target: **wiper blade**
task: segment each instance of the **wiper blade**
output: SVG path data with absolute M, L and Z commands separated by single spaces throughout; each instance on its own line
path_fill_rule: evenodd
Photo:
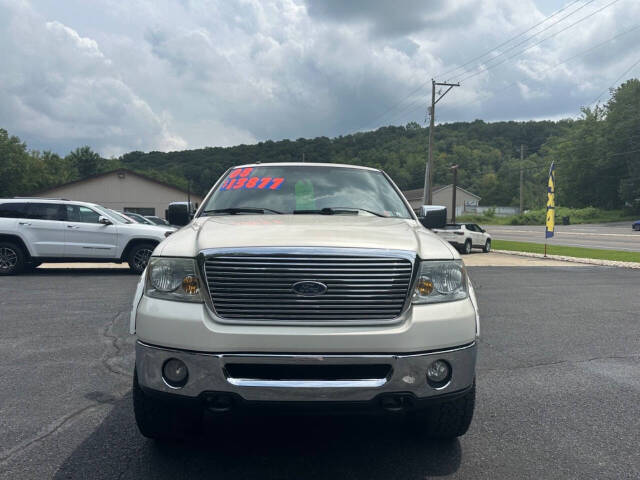
M 357 214 L 357 212 L 352 209 L 337 209 L 326 207 L 325 208 L 319 209 L 294 210 L 292 214 L 320 214 L 324 215 L 345 214 Z
M 363 211 L 381 217 L 388 217 L 381 213 L 357 207 L 326 207 L 322 209 L 298 210 L 294 210 L 293 214 L 321 214 L 325 215 L 342 214 L 357 214 L 358 211 Z
M 267 208 L 249 207 L 228 207 L 230 208 L 214 209 L 206 210 L 202 213 L 206 215 L 224 214 L 228 214 L 253 213 L 260 213 L 264 215 L 265 211 L 277 214 L 282 214 L 282 212 L 275 210 Z

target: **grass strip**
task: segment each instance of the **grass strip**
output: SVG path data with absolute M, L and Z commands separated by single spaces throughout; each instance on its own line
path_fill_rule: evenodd
M 547 254 L 552 255 L 557 255 L 574 257 L 629 262 L 640 262 L 640 252 L 596 249 L 577 247 L 548 244 L 547 249 Z M 544 254 L 544 244 L 511 241 L 492 239 L 492 249 L 497 250 L 519 251 Z

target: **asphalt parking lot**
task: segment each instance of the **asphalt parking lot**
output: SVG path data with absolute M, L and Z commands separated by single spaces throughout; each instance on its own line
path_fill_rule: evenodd
M 638 272 L 620 268 L 549 266 L 469 267 L 478 292 L 482 316 L 476 416 L 468 434 L 456 442 L 440 443 L 423 440 L 407 432 L 401 418 L 307 417 L 258 417 L 218 428 L 209 427 L 205 436 L 183 444 L 158 445 L 141 437 L 134 424 L 130 390 L 134 340 L 127 334 L 129 307 L 137 278 L 122 269 L 83 270 L 41 269 L 30 275 L 0 278 L 0 381 L 0 478 L 13 479 L 191 478 L 394 479 L 455 478 L 581 478 L 616 479 L 640 477 L 640 451 L 637 444 L 640 427 L 640 338 Z

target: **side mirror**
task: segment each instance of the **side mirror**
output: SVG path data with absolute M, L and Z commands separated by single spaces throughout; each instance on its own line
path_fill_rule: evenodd
M 436 228 L 442 228 L 446 225 L 447 217 L 447 210 L 445 206 L 423 205 L 420 209 L 419 221 L 427 228 L 431 229 Z
M 106 225 L 112 225 L 113 223 L 111 220 L 104 216 L 99 216 L 98 221 L 99 224 Z
M 185 204 L 170 204 L 167 210 L 167 214 L 166 218 L 168 222 L 172 225 L 181 226 L 185 226 L 191 221 L 192 217 L 192 212 L 190 212 Z

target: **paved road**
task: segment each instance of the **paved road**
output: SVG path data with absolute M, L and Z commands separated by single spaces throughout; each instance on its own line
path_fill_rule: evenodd
M 234 426 L 209 431 L 204 437 L 187 443 L 160 447 L 140 436 L 134 425 L 130 394 L 133 343 L 126 333 L 128 308 L 136 278 L 119 270 L 72 272 L 52 269 L 14 278 L 0 278 L 0 384 L 0 479 L 144 479 L 214 478 L 219 479 L 396 479 L 455 478 L 466 479 L 527 478 L 633 479 L 640 477 L 640 451 L 637 444 L 640 427 L 640 337 L 638 275 L 636 271 L 601 267 L 470 267 L 478 291 L 483 318 L 478 375 L 478 401 L 475 419 L 468 434 L 458 441 L 440 444 L 407 435 L 399 418 L 363 419 L 347 417 L 255 418 Z
M 571 225 L 567 226 L 557 225 L 554 237 L 549 240 L 550 244 L 574 246 L 580 247 L 629 251 L 640 251 L 640 232 L 633 231 L 630 226 L 631 222 L 618 223 Z M 540 243 L 544 243 L 545 226 L 499 226 L 495 225 L 483 227 L 496 239 Z

